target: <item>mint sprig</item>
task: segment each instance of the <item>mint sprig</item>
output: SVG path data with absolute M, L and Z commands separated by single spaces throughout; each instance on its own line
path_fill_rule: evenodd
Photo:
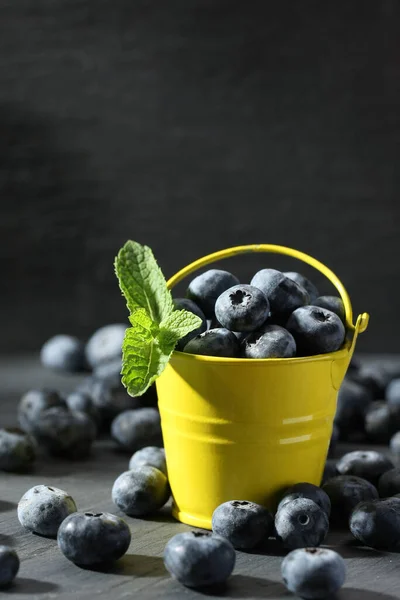
M 174 310 L 174 304 L 164 276 L 150 248 L 128 240 L 115 258 L 115 271 L 130 314 L 129 319 L 131 327 L 126 330 L 123 345 L 122 382 L 131 396 L 141 396 L 161 374 L 165 368 L 178 341 L 201 325 L 201 319 L 189 311 L 181 310 Z

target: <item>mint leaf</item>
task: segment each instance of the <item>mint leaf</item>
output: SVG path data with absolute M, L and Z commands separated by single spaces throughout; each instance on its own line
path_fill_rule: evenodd
M 176 344 L 178 340 L 182 338 L 195 329 L 199 328 L 202 322 L 201 318 L 191 312 L 184 310 L 176 310 L 160 323 L 159 338 L 161 345 L 169 346 L 169 344 Z
M 185 310 L 174 310 L 172 297 L 163 274 L 156 261 L 150 248 L 129 240 L 119 252 L 115 260 L 115 271 L 119 281 L 120 288 L 126 300 L 130 314 L 129 319 L 132 326 L 126 330 L 123 343 L 122 382 L 131 396 L 141 396 L 163 372 L 179 339 L 201 326 L 201 318 Z
M 154 323 L 159 323 L 170 315 L 174 308 L 171 293 L 167 288 L 166 281 L 161 270 L 156 261 L 150 248 L 128 240 L 115 258 L 115 270 L 121 290 L 127 302 L 127 307 L 131 313 L 143 307 Z

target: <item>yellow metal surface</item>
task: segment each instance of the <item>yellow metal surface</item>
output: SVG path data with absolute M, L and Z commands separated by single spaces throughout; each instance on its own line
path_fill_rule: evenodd
M 247 252 L 268 252 L 281 253 L 300 259 L 321 271 L 336 287 L 343 300 L 350 338 L 342 349 L 334 353 L 316 356 L 285 359 L 235 359 L 193 355 L 175 351 L 166 369 L 156 382 L 169 478 L 173 496 L 173 514 L 180 521 L 198 527 L 210 529 L 212 512 L 220 503 L 233 499 L 254 501 L 273 509 L 282 488 L 300 481 L 320 483 L 329 444 L 336 407 L 337 393 L 353 353 L 358 333 L 364 331 L 368 324 L 368 313 L 362 313 L 353 326 L 351 301 L 343 285 L 333 272 L 317 260 L 296 250 L 275 245 L 250 245 L 228 249 L 207 256 L 186 267 L 168 281 L 170 289 L 188 275 L 213 261 Z

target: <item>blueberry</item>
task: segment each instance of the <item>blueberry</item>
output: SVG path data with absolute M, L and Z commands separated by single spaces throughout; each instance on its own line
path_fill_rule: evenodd
M 242 355 L 246 358 L 290 358 L 296 355 L 296 344 L 292 335 L 285 329 L 277 325 L 264 325 L 261 329 L 248 335 L 242 343 L 241 348 Z
M 161 508 L 168 501 L 170 494 L 170 488 L 165 474 L 156 468 L 148 465 L 142 466 L 122 473 L 115 481 L 112 490 L 112 497 L 113 501 L 121 511 L 130 516 L 139 517 L 150 514 Z
M 265 294 L 269 301 L 271 314 L 279 314 L 288 315 L 298 308 L 308 304 L 310 300 L 309 296 L 305 289 L 279 271 L 272 269 L 262 269 L 255 274 L 250 283 L 254 287 L 258 288 Z
M 345 311 L 342 299 L 337 296 L 319 296 L 313 303 L 314 306 L 321 307 L 326 309 L 336 314 L 341 320 L 345 324 L 346 319 L 345 315 Z
M 356 476 L 344 475 L 340 475 L 325 482 L 322 488 L 328 495 L 331 501 L 331 520 L 339 524 L 340 523 L 348 522 L 348 519 L 353 509 L 359 502 L 373 500 L 379 497 L 375 486 L 368 481 Z
M 339 475 L 336 465 L 336 460 L 330 459 L 328 459 L 325 464 L 325 466 L 322 479 L 322 485 L 327 481 L 330 479 Z
M 289 549 L 293 549 L 308 546 L 318 546 L 324 541 L 329 529 L 329 519 L 327 513 L 311 499 L 302 497 L 298 497 L 282 505 L 275 516 L 275 529 L 277 538 L 282 541 L 283 545 Z
M 144 465 L 151 466 L 155 467 L 167 476 L 167 470 L 165 452 L 164 448 L 149 446 L 135 452 L 131 458 L 129 464 L 129 469 L 135 469 Z
M 82 412 L 73 412 L 61 407 L 53 407 L 42 412 L 37 422 L 35 422 L 32 434 L 35 438 L 40 446 L 44 448 L 49 454 L 70 459 L 79 459 L 87 457 L 89 453 L 97 432 L 96 427 L 92 419 Z
M 329 497 L 321 488 L 310 483 L 305 482 L 303 483 L 298 483 L 291 486 L 285 490 L 283 497 L 278 506 L 277 511 L 278 511 L 289 502 L 290 502 L 298 498 L 306 498 L 311 500 L 317 504 L 322 510 L 324 510 L 329 517 L 331 509 L 331 505 Z
M 23 495 L 18 504 L 18 517 L 19 521 L 24 528 L 34 533 L 49 537 L 55 537 L 59 527 L 63 520 L 71 514 L 76 512 L 77 508 L 73 499 L 66 491 L 56 488 L 43 485 L 37 485 L 29 490 Z
M 111 388 L 115 388 L 121 385 L 122 357 L 120 356 L 109 361 L 103 362 L 98 364 L 93 370 L 93 378 L 98 381 L 99 380 L 105 381 Z
M 239 343 L 233 332 L 223 328 L 219 328 L 215 329 L 211 329 L 192 339 L 185 347 L 184 352 L 192 354 L 225 357 L 236 357 L 239 353 Z
M 88 377 L 76 388 L 76 392 L 88 394 L 91 398 L 93 404 L 99 413 L 101 420 L 105 425 L 109 425 L 117 415 L 126 410 L 136 408 L 139 404 L 139 400 L 128 395 L 127 390 L 121 385 L 120 376 L 117 382 L 109 379 L 97 379 L 93 377 Z
M 391 405 L 400 405 L 400 379 L 393 379 L 388 385 L 385 391 L 385 395 L 387 402 Z
M 0 429 L 0 470 L 14 472 L 29 470 L 32 466 L 35 460 L 35 449 L 32 439 L 21 430 L 17 428 Z
M 85 350 L 86 359 L 91 368 L 95 368 L 101 363 L 110 361 L 120 357 L 122 354 L 122 344 L 127 326 L 124 324 L 111 324 L 102 327 L 93 333 L 86 345 Z
M 372 450 L 361 450 L 359 451 L 352 451 L 342 456 L 337 463 L 337 468 L 341 476 L 342 475 L 353 475 L 367 480 L 376 486 L 381 475 L 394 467 L 392 461 L 382 453 Z
M 74 411 L 83 412 L 91 418 L 95 424 L 99 424 L 101 419 L 99 410 L 97 408 L 94 404 L 91 396 L 88 393 L 76 391 L 69 394 L 66 398 L 66 403 L 70 411 Z
M 231 287 L 220 295 L 217 300 L 215 306 L 215 313 L 216 317 L 223 327 L 232 331 L 243 332 L 251 332 L 261 327 L 268 317 L 269 313 L 269 303 L 267 298 L 258 288 L 243 284 Z
M 185 586 L 194 588 L 222 584 L 228 579 L 234 569 L 236 558 L 235 550 L 229 541 L 223 537 L 215 534 L 198 532 L 197 531 L 180 533 L 171 538 L 164 549 L 164 563 L 166 568 L 172 576 Z
M 212 528 L 213 532 L 229 540 L 232 545 L 238 549 L 252 549 L 263 541 L 267 540 L 273 531 L 273 518 L 270 512 L 262 506 L 248 501 L 238 501 L 236 500 L 223 503 L 216 508 L 212 516 Z
M 135 410 L 126 410 L 119 414 L 113 421 L 111 425 L 111 432 L 112 436 L 117 443 L 125 449 L 131 452 L 135 452 L 149 445 L 156 446 L 162 446 L 162 436 L 159 412 L 154 408 L 140 408 Z
M 195 302 L 200 307 L 207 319 L 212 319 L 214 315 L 214 310 L 216 301 L 219 296 L 228 289 L 240 283 L 236 277 L 227 271 L 215 269 L 210 269 L 194 278 L 189 285 L 186 294 L 187 297 Z
M 390 380 L 390 375 L 385 366 L 378 363 L 363 366 L 358 370 L 354 372 L 350 372 L 349 375 L 353 380 L 369 389 L 372 394 L 374 399 L 379 400 L 383 399 L 385 396 L 385 392 Z
M 390 449 L 393 454 L 397 456 L 400 456 L 400 431 L 393 435 L 390 441 Z
M 348 374 L 351 375 L 355 374 L 356 372 L 360 370 L 361 366 L 361 365 L 358 359 L 353 355 L 349 364 L 348 369 Z
M 379 495 L 383 498 L 394 496 L 400 493 L 400 468 L 393 468 L 383 473 L 379 479 L 378 486 Z
M 350 517 L 350 530 L 354 537 L 362 542 L 366 545 L 375 548 L 381 548 L 391 550 L 396 550 L 400 549 L 400 498 L 386 498 L 388 499 L 362 502 L 355 507 Z
M 309 296 L 310 303 L 312 303 L 319 295 L 318 289 L 316 287 L 310 280 L 301 274 L 296 272 L 284 272 L 283 274 L 290 279 L 296 282 L 300 286 L 305 289 Z
M 0 545 L 0 587 L 7 586 L 14 580 L 19 569 L 20 563 L 19 558 L 16 552 L 10 546 Z
M 365 429 L 368 439 L 376 443 L 388 444 L 393 434 L 400 429 L 400 405 L 390 405 L 384 401 L 375 401 L 369 406 L 365 416 Z
M 334 594 L 340 589 L 344 582 L 346 577 L 346 570 L 345 563 L 342 557 L 332 550 L 325 548 L 303 548 L 291 551 L 284 559 L 281 568 L 282 578 L 285 585 L 289 590 L 298 596 L 307 600 L 319 599 L 329 597 Z
M 42 347 L 40 353 L 40 357 L 42 364 L 46 367 L 51 369 L 73 373 L 86 370 L 85 349 L 85 345 L 75 337 L 61 334 L 50 338 Z
M 87 512 L 72 514 L 63 521 L 58 531 L 57 539 L 59 548 L 67 559 L 78 565 L 92 565 L 109 563 L 118 559 L 124 555 L 129 547 L 131 539 L 130 529 L 123 519 L 110 513 L 95 513 Z
M 354 432 L 364 432 L 365 413 L 373 399 L 371 392 L 363 386 L 346 378 L 343 382 L 339 391 L 337 402 L 337 406 L 335 418 L 335 424 L 339 427 L 341 439 L 346 439 L 351 436 Z
M 55 407 L 65 407 L 66 406 L 65 402 L 57 391 L 53 390 L 44 389 L 42 390 L 33 390 L 29 391 L 22 397 L 18 407 L 18 420 L 21 428 L 26 432 L 31 433 L 34 425 L 44 410 Z
M 337 351 L 342 346 L 345 339 L 345 329 L 342 322 L 336 314 L 323 308 L 312 306 L 304 306 L 295 310 L 291 315 L 287 323 L 287 328 L 293 336 L 296 342 L 298 353 L 305 356 L 310 355 L 324 354 Z
M 207 330 L 207 321 L 205 316 L 203 312 L 196 303 L 192 300 L 188 298 L 175 298 L 174 301 L 174 306 L 176 310 L 185 310 L 190 312 L 202 319 L 201 325 L 196 329 L 189 333 L 178 341 L 177 346 L 177 350 L 182 351 L 187 343 L 192 339 L 198 335 L 199 335 Z

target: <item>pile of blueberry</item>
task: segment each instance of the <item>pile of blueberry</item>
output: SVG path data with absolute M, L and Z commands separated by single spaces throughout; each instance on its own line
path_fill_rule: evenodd
M 334 296 L 321 296 L 312 282 L 297 272 L 281 272 L 274 269 L 262 269 L 255 274 L 249 285 L 240 283 L 235 276 L 225 270 L 211 269 L 193 279 L 187 288 L 186 298 L 175 298 L 175 308 L 191 311 L 202 319 L 202 325 L 179 342 L 178 349 L 187 353 L 225 357 L 258 358 L 290 358 L 296 356 L 309 356 L 337 351 L 344 343 L 346 336 L 344 307 L 341 298 Z
M 363 368 L 353 359 L 339 395 L 338 408 L 327 462 L 321 487 L 306 483 L 299 483 L 283 490 L 274 515 L 264 507 L 244 499 L 234 499 L 216 508 L 212 520 L 212 532 L 195 531 L 179 533 L 167 543 L 164 553 L 164 563 L 170 574 L 185 586 L 199 588 L 226 582 L 235 567 L 236 550 L 246 551 L 261 548 L 272 538 L 288 552 L 281 565 L 282 580 L 288 589 L 303 598 L 323 598 L 335 593 L 345 581 L 345 564 L 339 554 L 323 546 L 329 529 L 344 525 L 359 542 L 373 548 L 395 551 L 400 550 L 400 470 L 394 464 L 400 454 L 400 380 L 394 372 L 378 365 Z M 44 366 L 66 372 L 83 372 L 87 375 L 75 391 L 65 397 L 55 390 L 31 390 L 22 397 L 18 409 L 19 428 L 0 429 L 0 470 L 15 472 L 31 469 L 42 453 L 58 457 L 79 460 L 87 456 L 96 437 L 109 433 L 118 445 L 132 455 L 125 471 L 116 478 L 110 494 L 115 505 L 125 515 L 138 518 L 147 517 L 162 508 L 171 496 L 155 389 L 140 398 L 130 398 L 120 383 L 121 346 L 126 325 L 109 325 L 95 332 L 85 345 L 70 336 L 55 336 L 44 345 L 40 356 Z M 57 539 L 59 549 L 67 559 L 78 565 L 97 565 L 116 560 L 125 554 L 131 542 L 130 528 L 123 518 L 109 513 L 79 511 L 77 504 L 67 491 L 45 485 L 36 485 L 23 495 L 18 504 L 18 519 L 25 529 L 34 533 Z M 349 452 L 337 460 L 333 458 L 337 439 L 348 441 L 390 443 L 387 454 L 371 450 Z M 10 583 L 18 572 L 19 560 L 15 551 L 3 545 L 0 549 L 0 586 Z M 236 334 L 227 329 L 216 329 L 238 338 L 238 322 L 223 322 L 235 328 Z M 193 299 L 176 300 L 177 307 L 192 307 Z M 208 296 L 207 316 L 214 318 L 214 305 Z M 215 313 L 219 321 L 224 318 L 217 306 Z M 270 307 L 270 319 L 279 317 Z M 226 291 L 215 295 L 215 300 L 223 298 Z M 193 337 L 185 346 L 201 338 Z

